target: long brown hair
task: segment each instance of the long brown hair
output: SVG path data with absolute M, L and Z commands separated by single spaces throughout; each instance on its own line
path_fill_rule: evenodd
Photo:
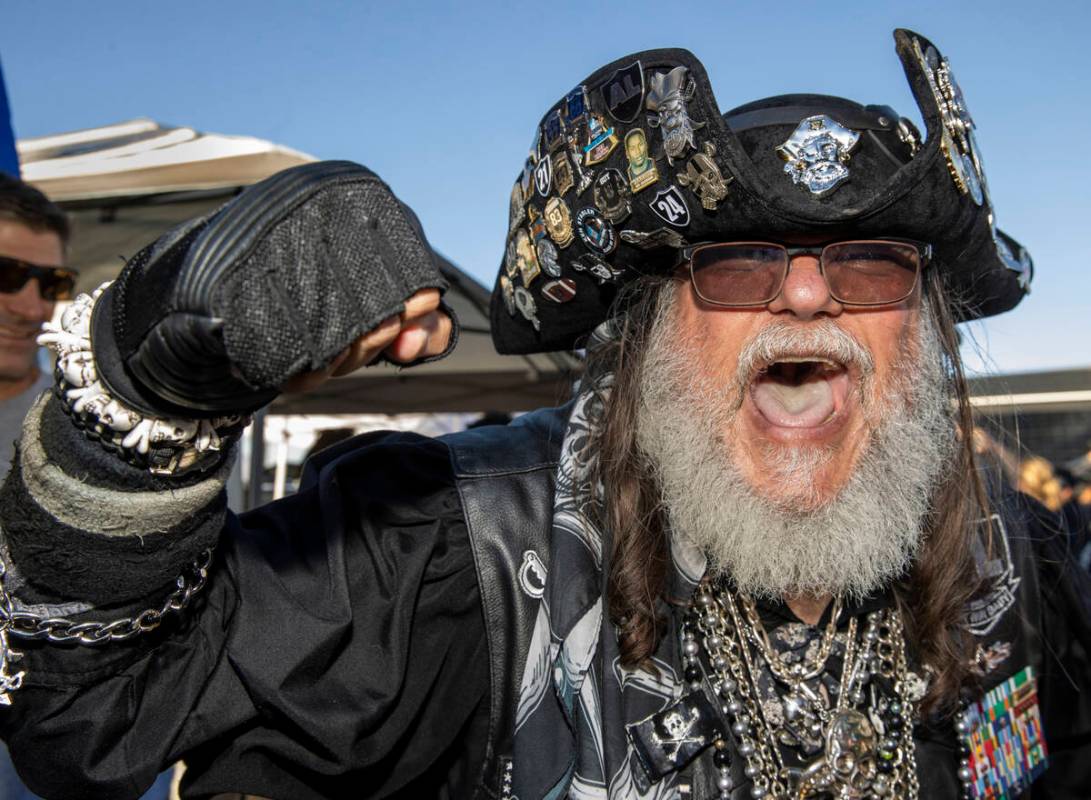
M 612 538 L 608 575 L 608 612 L 618 631 L 621 659 L 627 667 L 647 666 L 665 630 L 666 577 L 670 558 L 665 509 L 646 459 L 636 444 L 636 422 L 640 400 L 639 383 L 652 326 L 673 289 L 671 278 L 647 278 L 630 285 L 619 301 L 619 337 L 588 355 L 587 375 L 613 374 L 603 424 L 597 428 L 598 479 L 606 490 L 602 518 Z M 894 588 L 913 654 L 932 671 L 923 711 L 947 712 L 956 706 L 959 688 L 974 679 L 970 666 L 972 639 L 963 622 L 964 606 L 978 593 L 979 579 L 973 555 L 972 538 L 981 532 L 987 552 L 992 550 L 987 495 L 976 466 L 972 442 L 973 421 L 950 302 L 937 269 L 925 273 L 925 312 L 931 315 L 939 333 L 960 436 L 958 449 L 931 505 L 918 558 L 910 572 Z

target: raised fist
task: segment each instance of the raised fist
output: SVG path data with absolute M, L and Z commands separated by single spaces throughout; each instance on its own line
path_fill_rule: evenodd
M 173 229 L 131 259 L 115 283 L 98 298 L 91 320 L 91 343 L 99 376 L 111 394 L 144 414 L 201 419 L 250 412 L 269 402 L 282 388 L 305 389 L 328 376 L 349 371 L 382 355 L 405 362 L 442 352 L 450 335 L 450 320 L 437 309 L 440 293 L 446 286 L 414 215 L 372 171 L 351 162 L 318 162 L 286 170 L 248 188 L 216 212 Z

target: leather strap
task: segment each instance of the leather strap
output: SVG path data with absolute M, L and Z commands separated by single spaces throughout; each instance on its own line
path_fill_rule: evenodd
M 785 125 L 797 125 L 801 120 L 814 115 L 825 114 L 848 128 L 856 130 L 868 130 L 891 131 L 895 130 L 899 116 L 893 109 L 887 106 L 869 106 L 862 109 L 831 109 L 827 106 L 809 105 L 794 105 L 764 108 L 725 117 L 725 123 L 736 132 L 761 127 Z

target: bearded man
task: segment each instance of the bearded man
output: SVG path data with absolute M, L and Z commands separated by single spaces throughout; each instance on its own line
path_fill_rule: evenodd
M 509 236 L 491 313 L 497 349 L 518 353 L 586 346 L 586 370 L 571 404 L 438 440 L 384 433 L 346 441 L 311 460 L 300 494 L 237 518 L 225 512 L 221 482 L 245 418 L 284 388 L 303 389 L 380 357 L 403 364 L 440 357 L 453 346 L 452 319 L 437 299 L 444 286 L 412 216 L 367 169 L 340 161 L 295 168 L 252 187 L 215 214 L 172 231 L 134 257 L 115 284 L 78 300 L 46 338 L 58 352 L 57 393 L 32 408 L 2 507 L 6 596 L 2 729 L 30 784 L 46 797 L 133 798 L 167 762 L 186 761 L 183 796 L 633 798 L 1081 797 L 1087 784 L 1089 595 L 1050 516 L 977 472 L 955 323 L 1012 309 L 1030 282 L 1030 257 L 996 226 L 968 113 L 948 63 L 923 36 L 898 30 L 895 42 L 926 124 L 926 138 L 892 109 L 810 94 L 768 98 L 721 115 L 701 64 L 685 50 L 644 51 L 599 69 L 549 110 L 512 196 Z M 554 186 L 542 159 L 579 156 L 591 114 L 606 115 L 660 144 L 657 182 L 611 205 L 609 220 L 584 187 Z M 555 243 L 560 276 L 522 267 L 512 243 L 523 237 Z M 623 187 L 624 152 L 593 166 Z

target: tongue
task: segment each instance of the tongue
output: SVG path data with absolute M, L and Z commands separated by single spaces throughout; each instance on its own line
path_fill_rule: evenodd
M 835 409 L 835 402 L 833 388 L 830 380 L 823 377 L 811 378 L 797 385 L 792 385 L 764 376 L 755 381 L 751 393 L 754 404 L 763 416 L 773 424 L 784 427 L 813 427 L 819 425 L 832 415 Z

